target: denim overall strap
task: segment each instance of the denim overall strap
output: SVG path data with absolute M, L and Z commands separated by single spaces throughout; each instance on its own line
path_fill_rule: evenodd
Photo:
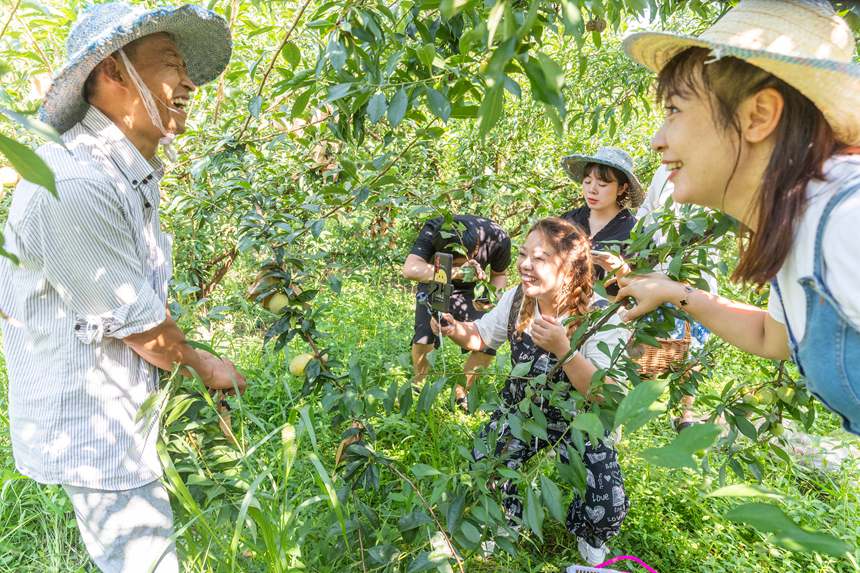
M 824 234 L 826 226 L 833 211 L 838 205 L 851 196 L 860 189 L 860 180 L 855 180 L 847 189 L 837 192 L 828 202 L 823 211 L 819 221 L 815 239 L 814 254 L 814 275 L 819 284 L 824 288 L 828 295 L 832 295 L 824 280 L 825 276 L 824 260 L 822 254 L 822 246 Z
M 818 222 L 814 247 L 813 276 L 802 277 L 799 282 L 804 291 L 806 303 L 805 333 L 797 348 L 794 357 L 804 376 L 808 390 L 842 418 L 843 426 L 847 431 L 860 435 L 860 372 L 856 369 L 860 361 L 860 332 L 845 315 L 839 303 L 833 296 L 825 281 L 825 264 L 822 250 L 825 231 L 834 209 L 850 197 L 855 196 L 860 187 L 860 178 L 853 178 L 829 199 Z
M 778 280 L 775 276 L 770 282 L 771 286 L 776 294 L 782 310 L 783 316 L 791 347 L 791 352 L 793 356 L 796 354 L 798 347 L 798 342 L 795 337 L 789 321 L 788 314 L 784 302 L 780 287 L 779 286 Z M 793 360 L 797 363 L 797 359 Z

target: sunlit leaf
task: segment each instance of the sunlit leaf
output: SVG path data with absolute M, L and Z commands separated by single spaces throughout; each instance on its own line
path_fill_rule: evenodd
M 0 133 L 0 152 L 5 156 L 21 177 L 48 190 L 52 195 L 57 196 L 54 174 L 41 157 L 28 147 Z
M 779 508 L 773 505 L 764 503 L 749 503 L 735 507 L 725 514 L 727 520 L 746 524 L 762 532 L 769 533 L 769 539 L 774 543 L 786 549 L 797 552 L 816 552 L 838 557 L 844 556 L 850 549 L 847 543 L 826 533 L 811 531 L 797 525 Z

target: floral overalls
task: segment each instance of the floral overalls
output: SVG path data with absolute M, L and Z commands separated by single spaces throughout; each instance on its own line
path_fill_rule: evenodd
M 517 469 L 545 447 L 556 445 L 561 461 L 568 464 L 571 455 L 580 456 L 570 438 L 569 421 L 557 407 L 551 406 L 542 398 L 533 398 L 546 418 L 548 441 L 537 438 L 524 442 L 514 436 L 508 423 L 508 413 L 513 412 L 527 394 L 528 380 L 549 372 L 558 360 L 554 355 L 539 348 L 527 333 L 516 333 L 515 328 L 523 296 L 521 286 L 517 291 L 511 307 L 508 324 L 508 339 L 511 345 L 512 367 L 518 363 L 531 362 L 531 370 L 523 377 L 509 377 L 501 394 L 503 403 L 491 416 L 490 421 L 480 434 L 484 440 L 492 433 L 498 435 L 494 455 L 505 458 L 506 467 Z M 625 493 L 623 478 L 615 449 L 603 443 L 593 444 L 586 440 L 583 462 L 586 468 L 586 497 L 575 496 L 568 509 L 566 523 L 567 529 L 596 548 L 617 534 L 629 508 L 629 501 Z M 517 485 L 508 480 L 500 484 L 505 497 L 502 504 L 509 518 L 517 522 L 522 518 L 523 505 L 517 494 Z M 559 370 L 552 381 L 569 383 L 563 371 Z M 476 449 L 472 453 L 476 461 L 485 458 L 484 454 Z M 567 401 L 568 391 L 561 401 Z

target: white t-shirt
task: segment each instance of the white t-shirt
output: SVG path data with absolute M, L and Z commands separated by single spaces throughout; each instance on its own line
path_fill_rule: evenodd
M 824 170 L 826 181 L 815 180 L 809 183 L 806 190 L 808 201 L 804 215 L 796 229 L 792 247 L 787 258 L 777 275 L 789 324 L 798 343 L 802 340 L 805 331 L 806 315 L 806 303 L 803 288 L 798 284 L 798 280 L 813 274 L 813 264 L 815 237 L 821 215 L 829 199 L 851 181 L 860 184 L 860 155 L 834 156 L 825 163 Z M 822 248 L 825 266 L 824 280 L 844 315 L 856 329 L 860 329 L 860 299 L 857 294 L 860 283 L 860 190 L 851 197 L 846 199 L 832 212 L 824 234 Z M 768 309 L 771 316 L 779 322 L 785 324 L 786 320 L 776 292 L 772 289 L 770 295 Z
M 598 368 L 608 368 L 611 359 L 598 348 L 599 342 L 604 342 L 608 345 L 610 352 L 614 352 L 616 346 L 620 344 L 625 345 L 632 334 L 616 313 L 607 322 L 601 330 L 590 337 L 583 345 L 580 350 L 581 354 L 588 359 Z M 482 340 L 486 346 L 495 349 L 501 346 L 507 339 L 507 332 L 509 317 L 517 287 L 513 287 L 504 293 L 494 308 L 475 322 Z M 536 304 L 534 317 L 539 318 L 542 314 Z M 524 331 L 531 335 L 531 324 Z M 595 296 L 592 300 L 592 304 L 600 298 Z M 609 329 L 609 324 L 616 327 Z M 566 318 L 562 316 L 560 320 Z

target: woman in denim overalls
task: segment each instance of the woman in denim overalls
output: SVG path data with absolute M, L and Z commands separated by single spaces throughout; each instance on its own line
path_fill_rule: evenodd
M 637 33 L 624 40 L 629 56 L 659 73 L 658 95 L 666 110 L 666 119 L 651 143 L 671 173 L 675 201 L 719 209 L 740 221 L 743 244 L 734 280 L 771 287 L 769 310 L 731 301 L 655 275 L 621 279 L 620 297 L 633 297 L 638 304 L 626 314 L 628 319 L 639 317 L 666 302 L 681 306 L 694 319 L 739 348 L 770 359 L 793 358 L 805 377 L 808 390 L 840 416 L 847 431 L 860 435 L 860 301 L 856 295 L 860 277 L 857 224 L 860 220 L 860 94 L 860 66 L 853 63 L 855 48 L 852 31 L 827 2 L 816 0 L 744 0 L 698 38 L 662 33 Z
M 571 456 L 579 456 L 570 437 L 570 423 L 576 415 L 576 405 L 571 390 L 576 390 L 589 400 L 600 400 L 600 390 L 591 389 L 591 377 L 597 370 L 609 366 L 609 358 L 597 347 L 604 343 L 610 348 L 626 344 L 628 333 L 625 328 L 609 328 L 591 336 L 577 353 L 560 368 L 553 368 L 570 349 L 569 336 L 578 325 L 577 319 L 566 327 L 561 322 L 568 317 L 582 317 L 590 308 L 607 304 L 592 297 L 592 269 L 588 236 L 580 228 L 560 218 L 548 218 L 540 221 L 531 229 L 518 255 L 517 266 L 523 280 L 521 285 L 506 292 L 493 310 L 475 322 L 458 322 L 446 314 L 443 328 L 434 321 L 432 327 L 467 349 L 497 348 L 506 340 L 510 342 L 512 365 L 527 363 L 531 366 L 527 375 L 509 377 L 501 393 L 502 403 L 482 432 L 482 437 L 497 436 L 494 454 L 515 470 L 545 447 L 554 446 L 563 462 L 568 463 Z M 605 542 L 618 533 L 629 508 L 621 471 L 611 437 L 596 443 L 586 441 L 582 458 L 586 469 L 586 488 L 584 497 L 575 497 L 568 509 L 566 525 L 579 539 L 579 547 L 585 559 L 594 564 L 602 562 L 606 554 Z M 527 441 L 517 438 L 509 425 L 510 416 L 524 405 L 532 418 L 545 417 L 547 439 L 534 438 Z M 506 480 L 501 486 L 506 514 L 517 524 L 522 516 L 523 506 L 515 484 Z M 531 381 L 551 373 L 550 379 L 539 384 Z M 472 454 L 477 461 L 487 456 L 476 449 Z

